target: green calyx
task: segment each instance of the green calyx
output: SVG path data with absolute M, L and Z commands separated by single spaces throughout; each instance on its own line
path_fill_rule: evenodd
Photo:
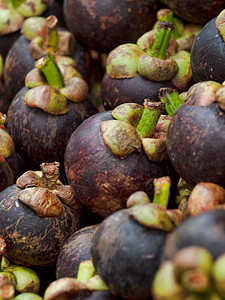
M 172 210 L 167 210 L 167 206 L 169 201 L 170 189 L 171 183 L 170 179 L 167 175 L 166 177 L 154 178 L 154 196 L 152 204 L 149 198 L 144 194 L 140 191 L 136 197 L 136 193 L 130 196 L 127 202 L 127 207 L 129 208 L 129 212 L 132 217 L 141 224 L 148 227 L 155 228 L 166 231 L 171 231 L 183 221 L 183 214 L 176 209 Z
M 67 100 L 64 96 L 59 93 L 58 89 L 56 89 L 50 86 L 46 85 L 43 85 L 39 87 L 35 87 L 26 92 L 26 93 L 23 97 L 23 101 L 28 105 L 31 107 L 35 107 L 40 108 L 45 111 L 54 115 L 60 115 L 65 113 L 68 112 Z
M 136 149 L 141 152 L 141 146 L 143 146 L 146 153 L 150 160 L 155 161 L 161 161 L 167 158 L 167 154 L 165 140 L 165 135 L 168 125 L 163 124 L 169 120 L 160 120 L 161 113 L 164 108 L 164 104 L 161 102 L 153 102 L 145 98 L 143 106 L 136 103 L 125 103 L 117 107 L 112 111 L 112 115 L 116 120 L 103 121 L 100 126 L 103 139 L 108 148 L 110 148 L 113 153 L 123 158 L 132 153 Z M 157 127 L 157 132 L 153 138 L 152 136 Z
M 111 78 L 131 78 L 137 75 L 137 67 L 138 59 L 143 53 L 139 47 L 135 44 L 127 43 L 129 44 L 123 44 L 111 51 L 107 57 L 106 66 L 106 70 L 108 74 Z
M 31 0 L 27 1 L 19 0 L 14 0 L 17 2 L 23 2 L 18 6 L 17 10 L 20 14 L 26 18 L 42 15 L 47 8 L 48 6 L 48 1 L 38 0 Z
M 21 33 L 30 41 L 37 37 L 41 37 L 43 40 L 47 34 L 46 18 L 38 16 L 36 17 L 32 17 L 25 19 L 23 25 L 21 29 Z
M 16 265 L 11 265 L 3 271 L 5 271 L 10 272 L 14 274 L 16 278 L 16 285 L 15 287 L 17 291 L 21 293 L 25 292 L 29 292 L 38 293 L 40 286 L 40 280 L 36 272 L 30 268 L 28 267 Z
M 152 203 L 148 204 L 144 204 L 136 205 L 130 208 L 129 207 L 129 212 L 132 217 L 141 224 L 145 226 L 157 229 L 163 230 L 168 232 L 174 229 L 174 227 L 173 223 L 167 213 L 165 208 L 158 204 Z
M 178 69 L 176 61 L 168 56 L 168 49 L 170 45 L 171 32 L 173 29 L 172 23 L 165 21 L 163 21 L 158 24 L 157 31 L 155 32 L 154 39 L 151 46 L 147 46 L 146 53 L 140 56 L 138 60 L 138 73 L 149 80 L 159 82 L 163 81 L 167 81 L 173 78 L 176 74 Z M 144 42 L 139 40 L 139 44 L 142 44 Z
M 24 17 L 16 10 L 12 7 L 12 4 L 10 8 L 10 3 L 2 3 L 2 5 L 0 7 L 0 34 L 3 35 L 18 31 L 21 27 L 23 23 L 24 19 Z
M 68 112 L 68 104 L 67 100 L 78 103 L 84 101 L 88 94 L 88 86 L 86 82 L 81 78 L 79 72 L 77 75 L 75 68 L 67 60 L 62 58 L 61 60 L 68 63 L 59 67 L 55 59 L 51 53 L 47 51 L 46 55 L 35 62 L 35 69 L 31 70 L 27 75 L 25 79 L 25 83 L 26 87 L 30 88 L 23 97 L 23 101 L 28 105 L 32 107 L 37 107 L 49 113 L 56 115 L 60 115 Z M 69 69 L 75 70 L 74 72 L 67 73 L 67 68 L 72 67 Z M 64 77 L 66 78 L 64 81 Z
M 177 67 L 176 63 L 173 59 L 169 59 L 169 55 L 175 54 L 177 46 L 175 39 L 171 39 L 171 32 L 173 31 L 174 27 L 172 23 L 165 21 L 163 21 L 158 24 L 157 30 L 152 30 L 146 33 L 138 39 L 136 44 L 129 43 L 120 45 L 111 51 L 107 56 L 106 67 L 107 74 L 112 78 L 120 79 L 121 78 L 130 78 L 135 77 L 138 73 L 149 80 L 158 81 L 166 81 L 171 79 L 177 73 Z
M 183 102 L 178 93 L 177 90 L 176 90 L 172 88 L 161 88 L 159 91 L 159 97 L 161 102 L 165 103 L 165 108 L 168 114 L 168 115 L 172 117 L 175 112 Z
M 172 82 L 176 87 L 178 89 L 182 91 L 186 91 L 190 87 L 193 77 L 192 78 L 192 73 L 190 61 L 190 53 L 186 51 L 182 50 L 180 51 L 171 57 L 176 63 L 177 65 L 177 72 L 173 78 L 172 77 Z
M 114 154 L 120 157 L 121 158 L 125 158 L 126 156 L 130 154 L 136 149 L 141 152 L 141 141 L 134 127 L 127 123 L 119 120 L 108 120 L 110 121 L 105 121 L 101 122 L 100 127 L 103 139 L 106 145 L 112 152 Z

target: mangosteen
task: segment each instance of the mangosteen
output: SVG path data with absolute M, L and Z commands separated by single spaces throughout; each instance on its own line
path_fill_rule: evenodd
M 0 228 L 1 236 L 5 241 L 6 246 L 3 253 L 8 259 L 17 264 L 21 264 L 31 266 L 50 266 L 55 264 L 60 250 L 63 245 L 70 235 L 79 229 L 79 224 L 80 217 L 79 213 L 80 205 L 75 199 L 70 187 L 62 184 L 59 180 L 59 169 L 60 167 L 58 162 L 52 163 L 42 163 L 41 166 L 42 171 L 27 171 L 17 179 L 17 182 L 3 190 L 0 194 L 0 209 L 1 213 Z
M 64 8 L 64 19 L 67 25 L 67 27 L 80 41 L 85 44 L 88 48 L 107 53 L 120 44 L 128 42 L 135 42 L 137 38 L 145 32 L 151 29 L 154 22 L 157 6 L 155 0 L 149 0 L 145 1 L 141 0 L 135 1 L 101 0 L 95 0 L 88 4 L 84 0 L 80 1 L 74 0 L 67 0 L 63 2 Z
M 194 84 L 188 91 L 184 102 L 178 108 L 175 112 L 169 125 L 167 136 L 167 147 L 168 155 L 177 173 L 188 183 L 193 186 L 200 182 L 211 182 L 219 185 L 225 188 L 225 163 L 224 159 L 225 139 L 225 104 L 224 106 L 225 98 L 225 88 L 217 82 L 213 81 L 206 81 Z
M 162 0 L 163 3 L 167 6 L 177 15 L 183 19 L 187 21 L 199 24 L 204 25 L 211 19 L 218 15 L 218 14 L 221 10 L 225 8 L 225 5 L 223 0 L 201 0 L 197 2 L 194 0 L 188 0 L 190 1 L 182 0 Z
M 153 179 L 164 176 L 170 176 L 172 181 L 171 190 L 171 196 L 178 180 L 177 175 L 171 167 L 171 164 L 167 157 L 165 143 L 166 129 L 170 120 L 169 116 L 161 115 L 164 104 L 159 102 L 152 102 L 146 99 L 143 106 L 136 103 L 128 103 L 122 104 L 112 111 L 100 112 L 90 117 L 77 127 L 72 134 L 66 147 L 64 159 L 65 172 L 69 183 L 78 199 L 89 209 L 100 216 L 105 217 L 115 211 L 125 207 L 126 201 L 130 194 L 139 190 L 143 190 L 151 197 L 153 193 Z
M 161 21 L 156 28 L 149 31 L 140 36 L 136 43 L 128 43 L 120 45 L 111 51 L 107 57 L 105 74 L 102 80 L 101 93 L 103 104 L 106 110 L 110 110 L 123 103 L 135 102 L 141 104 L 145 97 L 154 101 L 159 101 L 158 92 L 161 87 L 170 87 L 177 88 L 179 92 L 184 91 L 192 84 L 192 74 L 190 66 L 190 53 L 187 51 L 177 51 L 178 47 L 178 43 L 172 35 L 175 26 L 170 22 L 166 21 Z
M 91 225 L 87 227 L 82 228 L 70 236 L 61 249 L 58 256 L 56 264 L 56 279 L 67 277 L 77 277 L 79 266 L 82 261 L 89 260 L 91 259 L 91 254 L 90 250 L 91 246 L 91 242 L 94 232 L 98 225 Z
M 223 29 L 223 25 L 225 17 L 225 8 L 219 15 L 208 22 L 202 29 L 197 36 L 192 46 L 191 53 L 191 67 L 193 75 L 195 82 L 205 81 L 212 80 L 221 83 L 225 80 L 225 69 L 224 65 L 225 55 L 225 35 Z
M 97 110 L 92 100 L 88 94 L 88 85 L 81 77 L 74 67 L 74 62 L 64 57 L 63 61 L 57 64 L 53 56 L 49 52 L 45 56 L 35 62 L 35 67 L 27 75 L 25 82 L 26 86 L 19 91 L 11 103 L 8 112 L 8 120 L 7 124 L 8 130 L 14 141 L 15 148 L 22 157 L 27 159 L 33 166 L 38 165 L 43 162 L 51 162 L 52 160 L 63 161 L 64 152 L 69 138 L 72 133 L 79 124 L 88 117 L 97 112 Z
M 222 209 L 216 209 L 211 211 L 203 212 L 194 216 L 190 216 L 171 233 L 168 236 L 164 249 L 163 260 L 169 260 L 173 259 L 177 252 L 181 249 L 191 246 L 199 246 L 204 248 L 208 250 L 212 256 L 214 260 L 224 253 L 225 241 L 225 211 Z
M 102 221 L 95 231 L 92 239 L 91 252 L 92 259 L 96 272 L 106 284 L 112 294 L 120 296 L 127 299 L 147 299 L 151 298 L 151 287 L 154 276 L 159 267 L 162 254 L 167 235 L 174 228 L 175 224 L 172 217 L 166 208 L 168 203 L 169 195 L 169 191 L 168 186 L 169 182 L 168 177 L 155 179 L 155 192 L 152 204 L 149 200 L 147 204 L 144 197 L 144 203 L 135 203 L 135 201 L 130 201 L 129 208 L 122 209 L 113 213 Z M 133 193 L 130 197 L 134 196 Z
M 12 100 L 15 95 L 24 85 L 24 81 L 27 74 L 33 67 L 36 60 L 40 58 L 48 51 L 50 51 L 57 61 L 58 60 L 65 56 L 70 56 L 76 62 L 73 62 L 76 67 L 78 73 L 86 80 L 88 67 L 89 69 L 90 60 L 88 52 L 84 48 L 66 28 L 59 27 L 59 22 L 56 16 L 52 15 L 46 18 L 42 17 L 32 17 L 25 20 L 21 29 L 21 35 L 14 43 L 10 49 L 5 60 L 4 77 L 7 95 Z

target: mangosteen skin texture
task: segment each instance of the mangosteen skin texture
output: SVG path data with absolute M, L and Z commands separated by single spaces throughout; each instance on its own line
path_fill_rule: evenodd
M 126 207 L 126 201 L 131 194 L 139 190 L 145 191 L 151 199 L 153 195 L 154 189 L 153 182 L 154 178 L 166 176 L 170 176 L 172 184 L 171 187 L 174 187 L 174 183 L 177 178 L 169 160 L 167 159 L 159 163 L 150 161 L 144 151 L 139 152 L 136 150 L 123 159 L 112 153 L 110 149 L 105 144 L 100 129 L 100 122 L 108 120 L 113 120 L 112 111 L 105 111 L 90 117 L 77 127 L 71 136 L 66 147 L 64 159 L 65 173 L 69 183 L 78 199 L 89 209 L 99 215 L 103 218 L 115 211 Z
M 16 150 L 22 157 L 28 159 L 31 164 L 38 165 L 44 162 L 49 162 L 58 161 L 63 164 L 64 151 L 70 136 L 80 123 L 91 115 L 96 113 L 97 110 L 89 96 L 83 103 L 73 103 L 68 100 L 68 105 L 69 111 L 65 114 L 57 116 L 48 113 L 38 108 L 34 108 L 30 107 L 24 103 L 22 97 L 28 90 L 25 86 L 17 93 L 8 110 L 7 129 L 13 139 Z
M 59 253 L 56 264 L 56 279 L 67 277 L 72 277 L 76 278 L 77 276 L 79 266 L 82 261 L 91 259 L 91 255 L 90 250 L 91 246 L 91 242 L 94 232 L 98 225 L 92 225 L 81 229 L 72 234 L 64 244 Z
M 134 1 L 126 0 L 122 1 L 118 0 L 66 0 L 64 3 L 64 19 L 67 25 L 67 28 L 83 43 L 91 49 L 107 53 L 119 45 L 128 42 L 136 42 L 139 36 L 150 30 L 155 22 L 157 5 L 155 0 L 138 0 Z
M 4 73 L 4 80 L 5 84 L 6 94 L 9 98 L 12 101 L 17 92 L 24 86 L 25 77 L 28 72 L 34 67 L 34 60 L 30 53 L 28 49 L 29 42 L 24 35 L 21 35 L 13 44 L 8 53 L 5 60 Z
M 155 273 L 159 269 L 160 260 L 167 234 L 165 231 L 151 228 L 142 225 L 133 219 L 129 214 L 129 209 L 123 209 L 112 214 L 103 221 L 96 230 L 93 236 L 91 250 L 92 260 L 97 273 L 103 280 L 109 288 L 112 294 L 122 296 L 128 299 L 148 299 L 151 295 L 151 286 Z
M 0 192 L 2 191 L 6 188 L 14 183 L 14 175 L 12 170 L 9 164 L 5 159 L 1 159 L 1 156 L 0 159 Z
M 0 35 L 0 53 L 2 56 L 5 61 L 6 55 L 7 57 L 8 52 L 12 46 L 15 41 L 19 38 L 21 34 L 19 30 L 15 32 L 13 32 L 9 34 Z
M 79 214 L 75 214 L 73 210 L 64 204 L 64 212 L 62 216 L 55 218 L 40 217 L 30 208 L 18 200 L 18 194 L 21 190 L 14 184 L 3 190 L 0 194 L 0 228 L 1 236 L 5 239 L 6 245 L 6 252 L 3 254 L 16 264 L 21 264 L 31 266 L 50 266 L 55 264 L 60 250 L 63 245 L 70 235 L 79 229 Z
M 168 155 L 177 173 L 187 182 L 192 185 L 194 185 L 200 182 L 212 182 L 225 187 L 225 162 L 224 158 L 225 140 L 225 114 L 218 104 L 214 103 L 208 106 L 190 106 L 183 103 L 177 110 L 173 116 L 168 129 L 167 136 L 167 147 Z
M 192 23 L 196 23 L 199 24 L 204 25 L 210 20 L 219 14 L 225 7 L 225 5 L 224 0 L 198 0 L 200 1 L 192 0 L 164 0 L 163 3 L 167 6 L 177 15 L 183 19 Z
M 221 209 L 217 209 L 210 211 L 206 212 L 193 216 L 189 217 L 170 234 L 168 236 L 165 244 L 163 256 L 163 260 L 168 259 L 172 259 L 178 250 L 194 245 L 206 248 L 212 255 L 214 260 L 219 256 L 224 253 L 225 245 L 225 211 Z
M 193 75 L 194 81 L 196 82 L 212 80 L 222 83 L 225 79 L 225 67 L 224 63 L 225 59 L 225 43 L 222 37 L 217 29 L 215 24 L 216 17 L 204 26 L 195 39 L 192 46 L 191 51 L 191 67 Z
M 114 79 L 109 76 L 106 71 L 103 77 L 101 87 L 101 95 L 103 103 L 105 110 L 109 110 L 113 109 L 119 105 L 125 103 L 129 103 L 134 102 L 143 105 L 144 99 L 149 99 L 152 101 L 159 101 L 158 92 L 160 88 L 165 87 L 174 87 L 171 81 L 161 82 L 154 82 L 146 79 L 139 74 L 132 78 Z
M 28 72 L 35 67 L 35 61 L 31 55 L 29 50 L 29 46 L 30 42 L 24 35 L 21 35 L 14 43 L 10 49 L 7 55 L 5 60 L 4 75 L 4 80 L 6 92 L 7 97 L 12 101 L 17 92 L 24 87 L 25 78 Z M 87 75 L 90 62 L 90 58 L 87 52 L 81 44 L 77 40 L 75 43 L 75 47 L 71 55 L 72 58 L 76 61 L 77 65 L 77 69 L 81 74 L 84 80 L 87 80 Z M 59 30 L 63 30 L 60 27 Z

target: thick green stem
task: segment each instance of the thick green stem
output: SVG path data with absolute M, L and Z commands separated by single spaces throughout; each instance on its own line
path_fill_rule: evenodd
M 86 284 L 89 279 L 93 277 L 95 273 L 95 269 L 93 264 L 91 260 L 84 260 L 86 261 L 82 261 L 79 266 L 77 276 L 77 280 L 84 284 Z
M 158 204 L 165 208 L 167 208 L 168 202 L 169 202 L 170 190 L 171 182 L 169 177 L 167 176 L 163 177 L 157 178 L 154 179 L 154 192 L 153 203 Z
M 182 36 L 181 35 L 176 25 L 176 23 L 174 17 L 173 11 L 169 9 L 162 9 L 158 11 L 157 16 L 158 20 L 161 21 L 166 21 L 172 23 L 174 26 L 174 30 L 172 32 L 173 37 L 176 39 L 177 39 Z
M 163 103 L 159 102 L 153 102 L 147 99 L 145 99 L 144 102 L 144 110 L 140 120 L 136 128 L 136 130 L 140 137 L 145 138 L 150 137 L 153 133 L 154 131 L 162 111 L 163 107 L 164 107 Z
M 168 114 L 168 115 L 172 117 L 175 112 L 178 108 L 183 102 L 184 101 L 180 98 L 177 90 L 172 88 L 161 88 L 159 91 L 159 97 L 161 102 L 165 103 L 165 108 Z
M 158 24 L 157 31 L 154 38 L 154 42 L 152 47 L 150 51 L 150 55 L 157 58 L 162 59 L 166 59 L 166 52 L 169 46 L 169 42 L 171 35 L 171 33 L 174 28 L 173 24 L 169 22 L 165 21 L 163 21 Z
M 47 81 L 47 83 L 53 87 L 58 88 L 62 88 L 64 85 L 64 80 L 61 72 L 53 56 L 47 51 L 45 56 L 41 58 L 35 62 L 35 67 L 41 71 L 45 77 Z
M 55 16 L 52 15 L 47 18 L 46 19 L 47 30 L 48 36 L 46 42 L 46 46 L 47 50 L 54 52 L 55 51 L 58 49 L 58 20 L 56 16 Z

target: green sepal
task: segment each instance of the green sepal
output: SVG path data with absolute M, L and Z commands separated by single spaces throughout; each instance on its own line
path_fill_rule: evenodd
M 140 120 L 144 110 L 143 106 L 137 103 L 124 103 L 120 105 L 113 109 L 112 114 L 113 118 L 126 122 L 133 126 L 135 128 L 136 128 Z
M 163 230 L 169 232 L 174 229 L 174 226 L 166 211 L 166 209 L 161 206 L 161 205 L 153 203 L 148 203 L 150 204 L 144 204 L 136 205 L 130 208 L 129 209 L 129 214 L 137 221 L 141 224 L 148 227 Z
M 24 103 L 25 103 L 31 107 L 36 107 L 54 115 L 59 115 L 64 114 L 68 112 L 68 107 L 67 100 L 64 96 L 60 94 L 59 90 L 47 85 L 43 85 L 41 86 L 35 87 L 29 90 L 24 94 L 23 99 Z
M 109 53 L 106 63 L 106 70 L 108 74 L 111 78 L 131 78 L 136 76 L 137 74 L 137 65 L 139 56 L 143 54 L 143 53 L 136 44 L 129 43 L 127 44 L 123 44 L 117 47 Z
M 118 156 L 122 159 L 129 155 L 130 154 L 137 149 L 139 151 L 141 151 L 141 141 L 134 127 L 127 123 L 119 120 L 107 120 L 109 121 L 105 121 L 101 122 L 100 127 L 103 139 L 106 145 L 112 152 L 114 154 Z

